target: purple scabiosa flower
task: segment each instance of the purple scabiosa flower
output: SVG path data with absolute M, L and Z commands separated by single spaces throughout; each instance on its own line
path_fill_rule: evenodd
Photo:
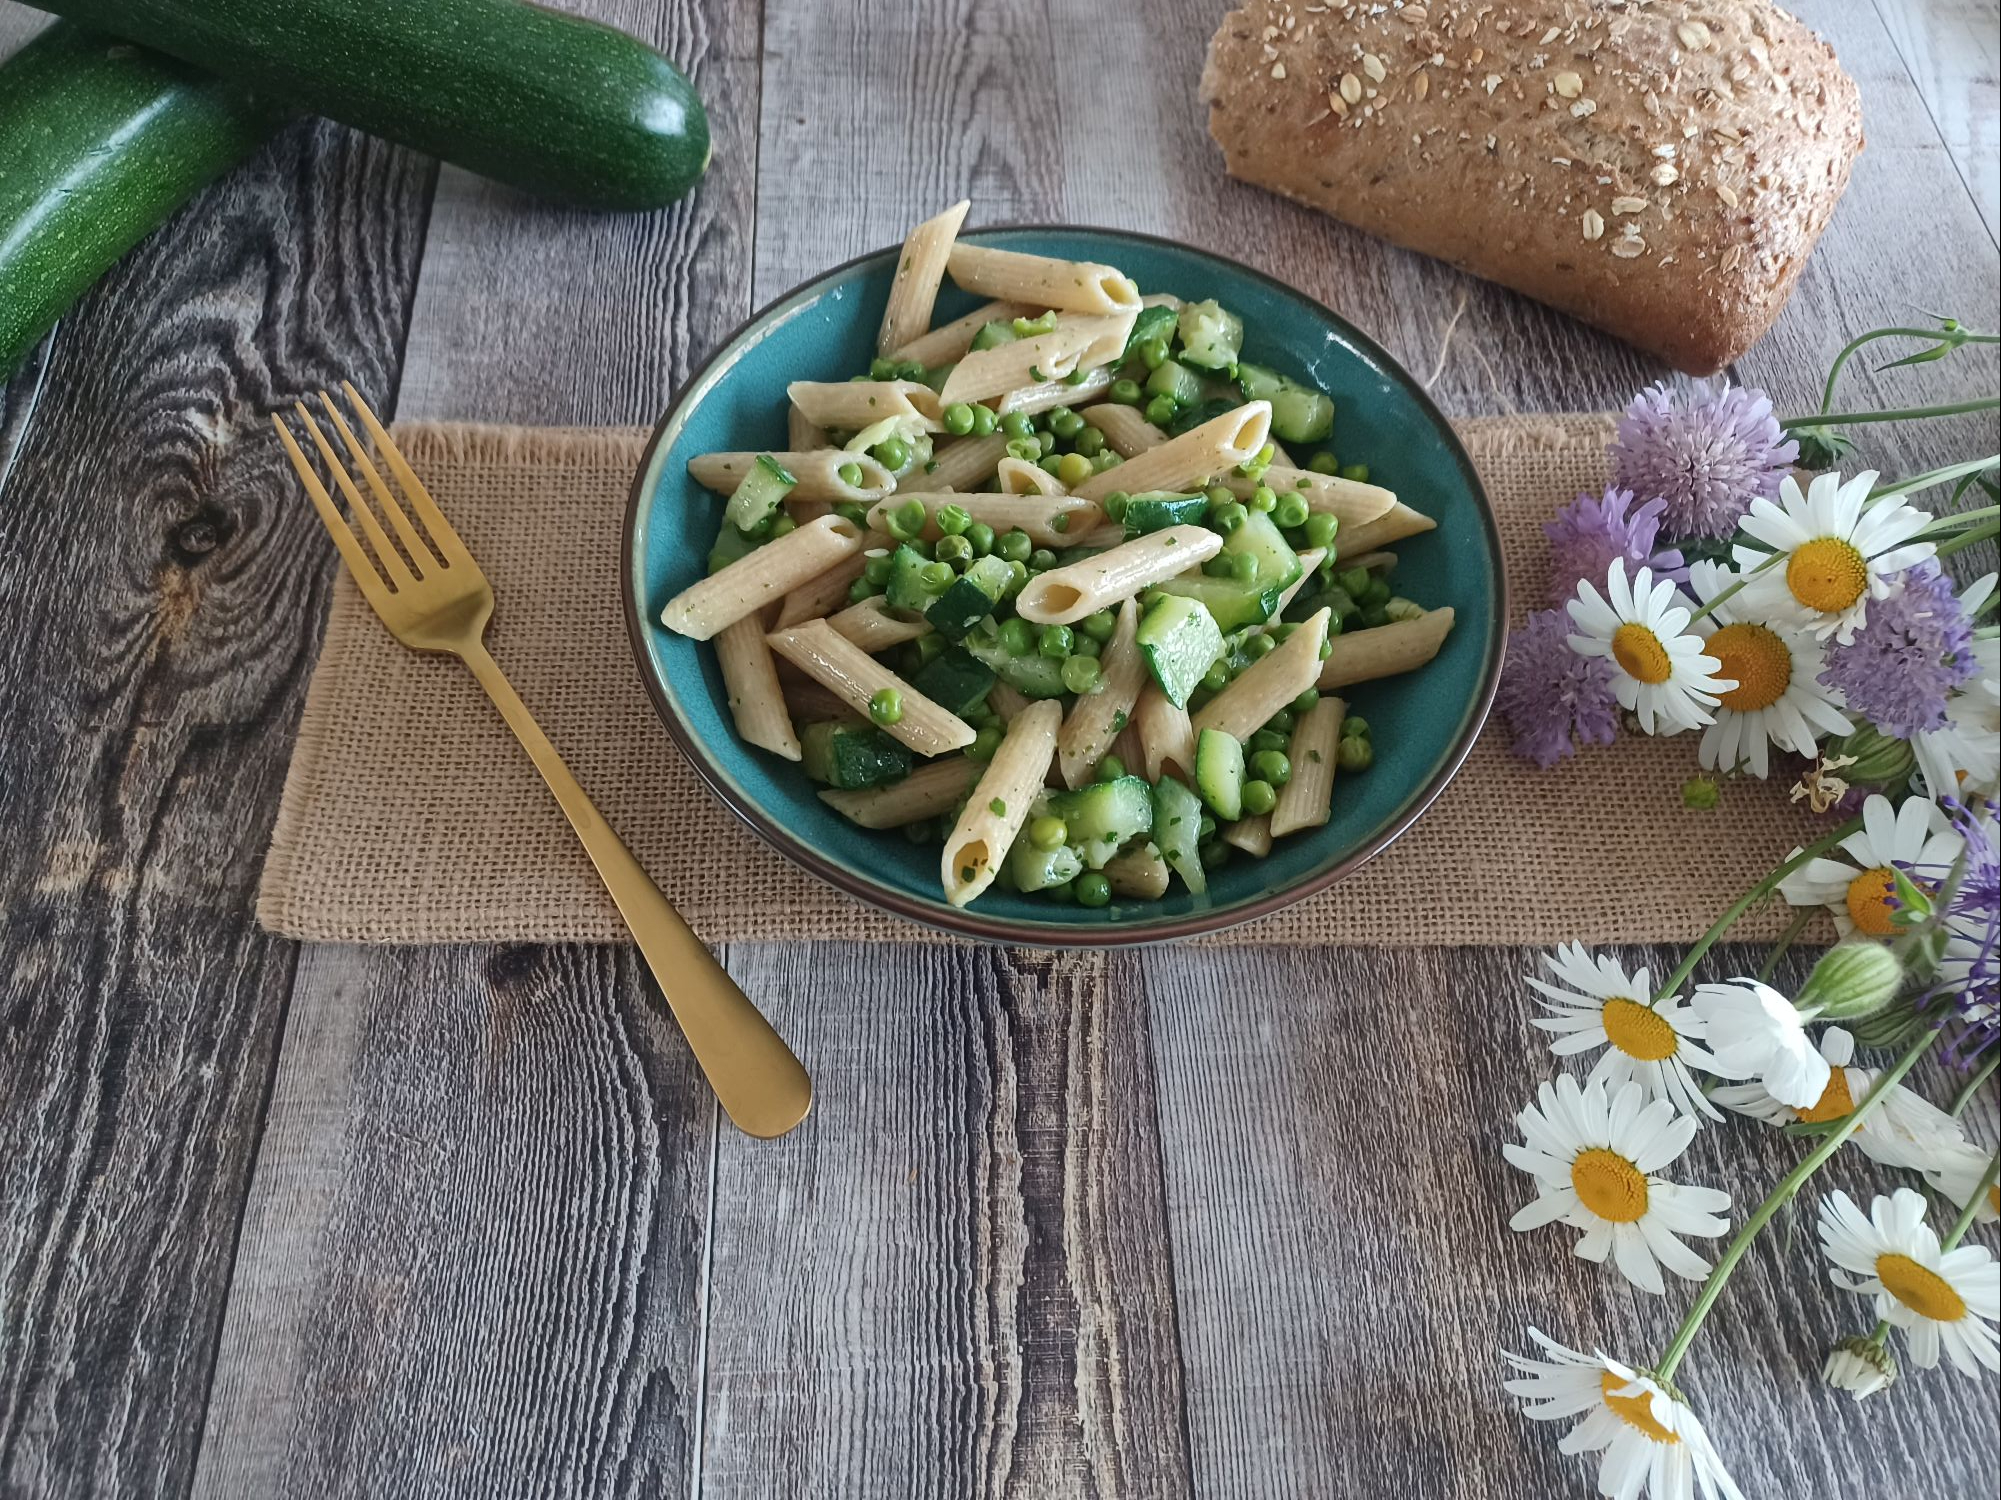
M 1971 648 L 1971 627 L 1962 604 L 1935 561 L 1927 559 L 1897 575 L 1898 590 L 1888 598 L 1876 601 L 1852 641 L 1831 643 L 1819 681 L 1842 694 L 1851 713 L 1869 720 L 1885 733 L 1902 739 L 1946 725 L 1948 694 L 1974 676 L 1978 664 Z
M 1551 600 L 1561 605 L 1576 595 L 1579 580 L 1603 581 L 1613 560 L 1625 559 L 1629 576 L 1643 566 L 1652 568 L 1656 576 L 1686 582 L 1687 573 L 1680 550 L 1656 548 L 1660 518 L 1666 508 L 1665 500 L 1651 499 L 1628 516 L 1634 497 L 1631 491 L 1611 486 L 1600 498 L 1582 493 L 1543 527 L 1552 548 Z
M 1522 627 L 1511 634 L 1496 704 L 1514 731 L 1514 751 L 1545 769 L 1575 753 L 1576 743 L 1607 745 L 1614 739 L 1619 721 L 1612 664 L 1606 658 L 1582 656 L 1569 646 L 1570 622 L 1562 608 L 1533 612 Z
M 1665 383 L 1641 391 L 1628 407 L 1611 448 L 1615 484 L 1643 499 L 1665 501 L 1664 527 L 1673 539 L 1728 537 L 1756 498 L 1774 499 L 1798 454 L 1798 444 L 1786 437 L 1773 414 L 1771 400 L 1760 390 L 1734 386 L 1678 404 Z
M 1972 1062 L 2001 1041 L 2001 959 L 1997 959 L 1997 946 L 2001 944 L 2001 864 L 1997 864 L 1996 826 L 1992 809 L 1979 813 L 1948 803 L 1955 824 L 1965 841 L 1965 867 L 1941 920 L 1946 942 L 1937 973 L 1938 986 L 1953 997 L 1961 1027 L 1950 1043 L 1953 1056 L 1965 1065 Z

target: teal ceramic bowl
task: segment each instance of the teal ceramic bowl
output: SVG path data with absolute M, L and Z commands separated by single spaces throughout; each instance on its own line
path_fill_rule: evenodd
M 951 907 L 939 891 L 939 848 L 853 827 L 821 802 L 796 764 L 748 747 L 734 736 L 714 649 L 668 632 L 657 621 L 663 602 L 701 576 L 724 503 L 688 479 L 689 458 L 707 451 L 784 448 L 783 390 L 791 379 L 842 379 L 867 366 L 892 275 L 895 246 L 847 263 L 806 284 L 754 316 L 681 391 L 652 437 L 632 490 L 624 538 L 623 587 L 628 630 L 641 674 L 670 733 L 718 797 L 762 838 L 811 873 L 873 904 L 916 921 L 989 940 L 1049 946 L 1119 945 L 1188 937 L 1259 917 L 1344 879 L 1412 824 L 1456 773 L 1485 719 L 1496 686 L 1503 647 L 1505 592 L 1497 532 L 1482 486 L 1456 436 L 1413 379 L 1380 348 L 1326 308 L 1267 276 L 1202 251 L 1157 238 L 1100 229 L 1023 227 L 969 234 L 978 243 L 1117 265 L 1148 291 L 1217 299 L 1245 319 L 1245 355 L 1326 389 L 1338 405 L 1335 443 L 1344 462 L 1366 462 L 1373 478 L 1439 521 L 1437 529 L 1399 545 L 1398 590 L 1428 606 L 1453 605 L 1458 619 L 1438 659 L 1418 673 L 1350 688 L 1345 696 L 1372 725 L 1377 759 L 1367 773 L 1338 778 L 1330 824 L 1280 841 L 1263 861 L 1239 855 L 1213 875 L 1203 898 L 1178 890 L 1159 902 L 1117 900 L 1095 911 L 993 889 L 964 910 Z M 975 300 L 948 286 L 939 299 L 939 321 L 968 312 Z

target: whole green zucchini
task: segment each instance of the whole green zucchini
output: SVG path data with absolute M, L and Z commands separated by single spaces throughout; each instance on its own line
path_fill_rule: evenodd
M 36 5 L 169 53 L 304 111 L 322 114 L 546 197 L 594 208 L 649 209 L 677 200 L 699 179 L 711 156 L 707 117 L 692 85 L 667 59 L 634 38 L 601 24 L 512 0 L 29 0 Z
M 208 182 L 253 152 L 273 131 L 275 120 L 239 89 L 174 60 L 68 23 L 56 23 L 0 66 L 0 381 L 7 375 L 57 318 L 121 256 Z

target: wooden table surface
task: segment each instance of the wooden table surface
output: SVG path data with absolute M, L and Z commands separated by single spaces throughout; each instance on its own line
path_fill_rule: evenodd
M 1422 375 L 1449 412 L 1613 407 L 1660 371 L 1603 335 L 1223 178 L 1192 94 L 1221 0 L 1097 6 L 1082 0 L 570 0 L 656 43 L 689 69 L 711 107 L 716 161 L 693 201 L 654 216 L 595 217 L 549 209 L 337 126 L 299 123 L 124 260 L 0 395 L 0 1496 L 1497 1496 L 1587 1495 L 1590 1471 L 1512 1410 L 1497 1350 L 1526 1345 L 1525 1324 L 1645 1362 L 1681 1313 L 1568 1256 L 1567 1233 L 1509 1234 L 1526 1188 L 1498 1151 L 1549 1061 L 1519 981 L 1532 953 L 1468 948 L 1065 955 L 862 945 L 734 947 L 725 960 L 813 1068 L 820 1102 L 805 1129 L 763 1145 L 725 1127 L 629 948 L 304 948 L 258 930 L 252 900 L 334 575 L 335 555 L 286 472 L 265 414 L 343 375 L 411 418 L 639 424 L 756 305 L 966 194 L 976 222 L 1075 220 L 1177 235 L 1270 271 L 1334 305 Z M 1861 82 L 1870 144 L 1780 327 L 1734 372 L 1797 410 L 1846 334 L 1930 311 L 1997 326 L 1995 0 L 1800 0 Z M 1825 1345 L 1864 1326 L 1861 1303 L 1827 1287 L 1804 1215 L 1760 1242 L 1685 1369 L 1686 1385 L 1748 1496 L 1924 1498 L 1996 1493 L 1995 1384 L 1937 1371 L 1859 1409 L 1817 1384 Z M 1688 1173 L 1754 1203 L 1799 1148 L 1748 1126 L 1703 1133 Z M 1854 379 L 1849 405 L 1989 392 L 1993 358 Z M 1995 435 L 1973 420 L 1870 434 L 1870 457 L 1895 472 L 1966 456 Z M 0 53 L 43 20 L 0 0 Z M 1881 1180 L 1845 1157 L 1830 1178 L 1855 1190 Z

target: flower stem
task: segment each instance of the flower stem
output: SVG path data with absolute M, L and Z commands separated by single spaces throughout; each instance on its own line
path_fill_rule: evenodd
M 1941 1241 L 1941 1252 L 1948 1252 L 1957 1246 L 1971 1225 L 1982 1202 L 2001 1176 L 2001 1153 L 1991 1159 L 1980 1181 L 1959 1214 L 1952 1228 Z
M 1973 1073 L 1956 1093 L 1947 1111 L 1948 1116 L 1956 1119 L 1962 1114 L 1981 1084 L 1995 1073 L 1997 1065 L 2001 1065 L 2001 1052 L 1989 1057 L 1979 1070 Z
M 2001 516 L 2001 505 L 1991 505 L 1935 517 L 1917 534 L 1921 538 L 1937 531 L 1954 531 Z
M 1909 479 L 1873 490 L 1869 498 L 1870 504 L 1894 497 L 1907 495 L 1930 487 L 2001 466 L 2001 454 L 1991 454 L 1984 457 L 1921 473 Z
M 1868 343 L 1888 337 L 1905 337 L 1930 340 L 1936 343 L 1958 341 L 1972 343 L 1990 343 L 2001 341 L 2001 335 L 1969 333 L 1958 329 L 1925 329 L 1901 327 L 1889 327 L 1868 331 L 1852 339 L 1836 356 L 1824 386 L 1821 408 L 1823 413 L 1829 409 L 1840 372 L 1849 358 Z
M 1682 961 L 1657 990 L 1654 1005 L 1676 994 L 1701 958 L 1750 907 L 1773 891 L 1784 879 L 1811 860 L 1828 851 L 1862 827 L 1862 818 L 1858 815 L 1794 854 L 1773 869 L 1733 904 L 1684 957 Z
M 1992 410 L 2001 407 L 2001 397 L 1988 397 L 1965 402 L 1944 404 L 1932 406 L 1843 413 L 1822 413 L 1800 417 L 1783 419 L 1779 424 L 1783 430 L 1805 427 L 1856 425 L 1949 416 Z
M 1799 911 L 1775 944 L 1755 976 L 1759 982 L 1767 981 L 1785 953 L 1818 913 L 1817 908 L 1807 907 Z
M 1982 525 L 1960 532 L 1949 540 L 1938 544 L 1935 553 L 1935 558 L 1944 559 L 1968 547 L 2001 536 L 2001 523 L 1990 521 Z
M 1926 1028 L 1920 1038 L 1891 1068 L 1884 1072 L 1841 1124 L 1788 1174 L 1750 1217 L 1722 1255 L 1659 1362 L 1652 1371 L 1662 1383 L 1670 1379 L 1735 1268 L 1759 1232 L 1837 1150 L 1896 1084 L 1900 1081 L 1940 1037 L 1938 1028 Z

